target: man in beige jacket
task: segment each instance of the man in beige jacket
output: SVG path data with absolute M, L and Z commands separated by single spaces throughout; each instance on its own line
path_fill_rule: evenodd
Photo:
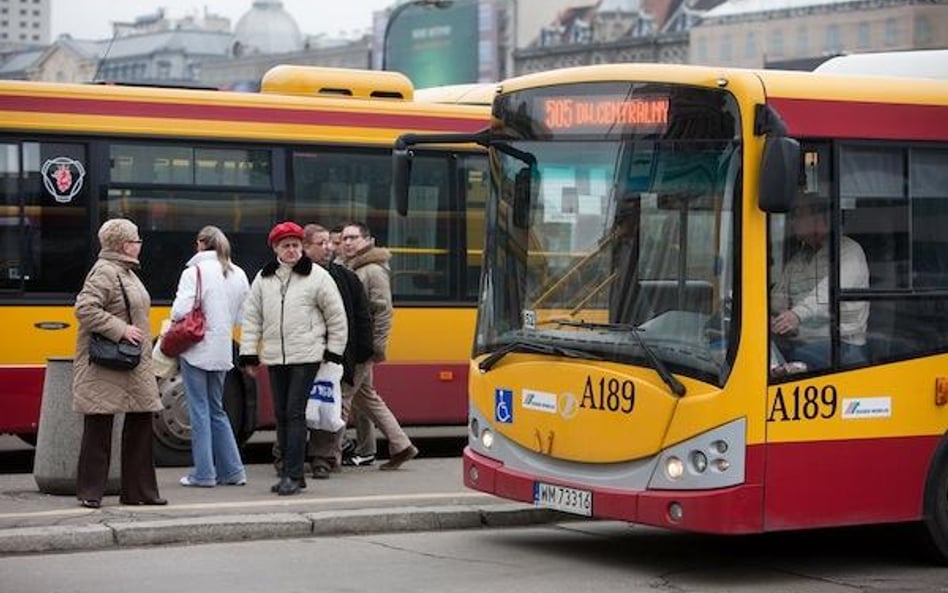
M 355 272 L 365 288 L 372 319 L 373 355 L 370 360 L 356 366 L 354 373 L 354 392 L 352 407 L 358 417 L 370 420 L 384 435 L 389 442 L 390 460 L 380 466 L 380 470 L 395 470 L 418 454 L 418 449 L 413 445 L 384 401 L 374 389 L 373 367 L 375 362 L 384 361 L 392 323 L 392 299 L 388 263 L 391 258 L 389 250 L 375 246 L 369 228 L 362 222 L 353 222 L 345 225 L 341 235 L 341 243 L 347 266 Z M 375 437 L 370 433 L 361 437 L 353 458 L 375 460 Z

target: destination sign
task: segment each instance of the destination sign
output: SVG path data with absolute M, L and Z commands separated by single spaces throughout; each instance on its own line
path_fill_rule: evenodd
M 604 133 L 626 131 L 631 127 L 637 132 L 660 132 L 666 129 L 669 119 L 669 97 L 634 97 L 609 95 L 607 96 L 566 96 L 544 97 L 537 99 L 544 123 L 549 130 L 560 133 Z

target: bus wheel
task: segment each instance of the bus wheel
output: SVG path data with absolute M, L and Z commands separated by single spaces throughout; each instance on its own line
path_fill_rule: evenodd
M 158 379 L 158 387 L 163 409 L 153 415 L 154 455 L 156 466 L 187 466 L 191 464 L 190 445 L 191 426 L 182 378 L 179 373 L 168 379 Z
M 935 467 L 931 473 L 926 487 L 925 498 L 924 520 L 930 552 L 939 563 L 948 564 L 948 453 L 936 457 Z

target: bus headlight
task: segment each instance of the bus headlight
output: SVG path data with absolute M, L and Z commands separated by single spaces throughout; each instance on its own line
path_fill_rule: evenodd
M 684 473 L 684 464 L 680 458 L 672 456 L 666 459 L 665 472 L 669 479 L 674 480 L 680 479 Z
M 485 448 L 489 449 L 493 446 L 494 437 L 493 432 L 489 429 L 485 429 L 482 433 L 480 439 L 481 439 L 481 443 Z

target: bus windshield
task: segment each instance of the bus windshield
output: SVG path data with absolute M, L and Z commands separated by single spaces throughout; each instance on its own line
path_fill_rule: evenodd
M 559 86 L 513 92 L 497 99 L 491 136 L 492 197 L 487 214 L 488 235 L 476 343 L 477 354 L 514 349 L 587 355 L 591 359 L 667 367 L 674 371 L 723 386 L 735 344 L 731 310 L 735 310 L 736 206 L 739 202 L 741 152 L 739 114 L 735 99 L 725 91 L 652 84 L 600 83 Z

